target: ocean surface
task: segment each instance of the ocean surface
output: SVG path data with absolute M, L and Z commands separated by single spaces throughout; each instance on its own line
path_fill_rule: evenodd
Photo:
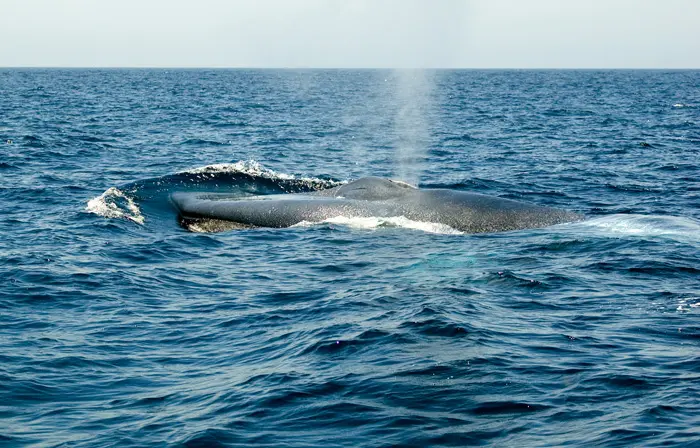
M 0 446 L 113 447 L 148 446 L 197 447 L 581 446 L 700 447 L 700 71 L 508 71 L 0 69 Z M 331 187 L 367 175 L 397 178 L 422 187 L 469 191 L 577 211 L 587 220 L 540 229 L 471 235 L 437 224 L 396 217 L 344 218 L 280 229 L 246 229 L 212 232 L 207 227 L 182 226 L 168 196 L 174 191 L 207 191 L 251 195 L 305 192 Z

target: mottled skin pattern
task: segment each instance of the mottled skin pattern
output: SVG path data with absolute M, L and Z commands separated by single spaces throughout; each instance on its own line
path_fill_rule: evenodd
M 403 216 L 412 220 L 445 224 L 455 229 L 470 233 L 495 232 L 540 227 L 581 220 L 582 216 L 573 212 L 485 195 L 444 189 L 419 189 L 404 183 L 376 177 L 366 177 L 332 189 L 304 194 L 276 195 L 242 198 L 234 198 L 225 194 L 187 193 L 172 193 L 171 199 L 183 218 L 224 220 L 259 227 L 287 227 L 303 221 L 318 222 L 339 216 L 352 217 L 386 217 Z

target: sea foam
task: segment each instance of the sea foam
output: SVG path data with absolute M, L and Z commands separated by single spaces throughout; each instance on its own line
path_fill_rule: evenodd
M 123 218 L 144 225 L 145 219 L 134 200 L 116 187 L 111 187 L 99 196 L 88 201 L 85 210 L 103 217 L 110 218 Z
M 403 216 L 387 217 L 355 217 L 338 216 L 317 222 L 302 221 L 292 227 L 305 227 L 323 224 L 335 224 L 357 229 L 399 228 L 418 230 L 428 233 L 443 234 L 461 234 L 464 233 L 444 224 L 420 221 L 414 221 Z

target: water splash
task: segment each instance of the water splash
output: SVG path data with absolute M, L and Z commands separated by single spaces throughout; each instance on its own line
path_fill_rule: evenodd
M 279 172 L 265 167 L 255 160 L 248 160 L 232 163 L 225 163 L 208 165 L 199 167 L 176 173 L 176 175 L 187 176 L 195 176 L 200 179 L 223 177 L 230 177 L 234 178 L 240 174 L 249 176 L 256 179 L 266 179 L 291 186 L 305 187 L 302 189 L 311 191 L 325 189 L 341 185 L 347 182 L 315 177 L 303 176 Z
M 249 174 L 254 176 L 265 177 L 293 178 L 293 176 L 286 174 L 281 174 L 267 168 L 255 160 L 243 160 L 232 163 L 221 163 L 202 166 L 178 172 L 178 174 L 197 174 L 204 173 L 208 174 L 213 173 L 232 173 L 237 172 Z
M 138 224 L 144 224 L 145 219 L 134 199 L 115 187 L 111 187 L 99 196 L 88 201 L 85 210 L 103 217 L 110 218 L 121 218 L 130 220 Z

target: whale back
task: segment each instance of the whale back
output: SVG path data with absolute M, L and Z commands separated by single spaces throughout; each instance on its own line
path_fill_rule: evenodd
M 393 217 L 402 216 L 412 220 L 444 224 L 458 230 L 471 233 L 495 232 L 540 227 L 579 220 L 583 217 L 573 212 L 503 198 L 461 191 L 438 189 L 419 189 L 403 182 L 375 177 L 366 177 L 338 187 L 311 193 L 262 196 L 245 198 L 233 198 L 227 195 L 181 192 L 171 194 L 171 200 L 183 217 L 225 220 L 253 226 L 272 227 L 287 227 L 303 221 L 316 222 L 339 216 L 354 217 Z
M 341 186 L 336 189 L 333 195 L 337 197 L 343 197 L 348 199 L 352 199 L 370 201 L 381 201 L 399 198 L 417 191 L 416 188 L 406 183 L 378 177 L 365 177 Z

